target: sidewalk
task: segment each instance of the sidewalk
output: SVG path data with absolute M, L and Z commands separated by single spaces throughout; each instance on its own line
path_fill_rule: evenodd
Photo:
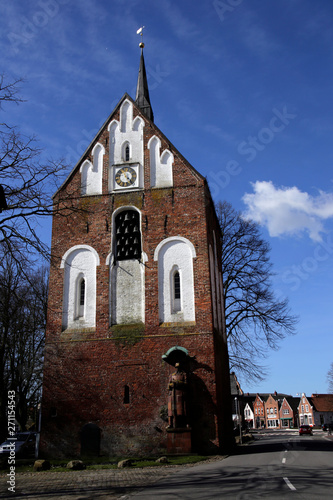
M 74 471 L 54 472 L 47 471 L 30 473 L 16 473 L 16 481 L 15 494 L 8 490 L 7 477 L 4 472 L 0 476 L 0 499 L 5 498 L 15 499 L 19 498 L 45 500 L 59 499 L 66 500 L 111 500 L 120 499 L 127 494 L 132 493 L 165 477 L 174 472 L 187 467 L 192 467 L 198 464 L 174 465 L 168 465 L 155 467 L 116 469 L 109 469 Z M 221 455 L 204 461 L 207 462 L 224 459 Z
M 149 468 L 113 470 L 113 469 L 54 472 L 47 471 L 35 473 L 18 473 L 16 476 L 16 481 L 15 493 L 8 491 L 7 477 L 3 475 L 0 476 L 0 498 L 24 498 L 41 500 L 52 499 L 76 500 L 101 499 L 106 500 L 119 498 L 126 493 L 129 493 L 165 477 L 180 466 L 162 466 Z

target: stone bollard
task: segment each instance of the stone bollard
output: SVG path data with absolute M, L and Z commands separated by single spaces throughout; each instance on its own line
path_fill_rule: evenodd
M 86 467 L 84 463 L 80 460 L 73 460 L 69 462 L 68 462 L 66 466 L 68 469 L 75 470 L 84 470 Z
M 49 470 L 51 466 L 50 462 L 47 460 L 36 460 L 34 463 L 33 470 L 37 472 L 38 471 L 42 471 Z
M 130 459 L 126 459 L 124 460 L 123 460 L 119 462 L 118 463 L 118 468 L 132 467 L 130 466 L 132 466 L 132 462 L 134 462 Z

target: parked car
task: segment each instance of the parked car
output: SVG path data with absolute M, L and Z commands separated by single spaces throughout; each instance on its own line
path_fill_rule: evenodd
M 15 451 L 15 456 L 21 457 L 24 456 L 33 456 L 35 451 L 36 433 L 32 432 L 22 432 L 15 434 L 12 438 L 7 440 L 0 445 L 0 456 L 9 455 L 11 451 Z
M 329 430 L 333 431 L 333 423 L 326 423 L 328 424 L 323 424 L 322 426 L 322 430 L 325 431 L 329 431 Z
M 299 427 L 299 435 L 307 434 L 312 435 L 312 427 L 309 425 L 304 424 Z

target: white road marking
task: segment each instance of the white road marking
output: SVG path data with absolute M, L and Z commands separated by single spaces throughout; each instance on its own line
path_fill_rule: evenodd
M 283 458 L 282 461 L 283 464 L 287 463 L 286 462 L 286 458 Z
M 289 479 L 285 477 L 283 478 L 289 488 L 294 491 L 295 489 L 296 491 L 296 489 L 289 480 Z

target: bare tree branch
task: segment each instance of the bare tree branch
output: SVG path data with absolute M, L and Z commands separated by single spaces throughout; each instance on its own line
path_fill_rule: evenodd
M 23 79 L 18 79 L 13 82 L 5 82 L 5 75 L 0 75 L 0 110 L 3 102 L 14 102 L 18 104 L 19 102 L 23 102 L 23 99 L 19 95 L 19 84 L 23 82 Z
M 274 295 L 271 280 L 273 275 L 271 262 L 269 258 L 270 246 L 262 239 L 258 225 L 252 221 L 245 220 L 238 214 L 228 202 L 218 203 L 216 208 L 222 234 L 221 240 L 222 248 L 222 265 L 224 289 L 226 328 L 228 339 L 231 369 L 253 380 L 263 379 L 267 373 L 265 368 L 261 363 L 267 356 L 269 349 L 277 349 L 280 341 L 287 335 L 295 333 L 296 318 L 290 314 L 287 299 L 278 300 Z
M 42 371 L 46 320 L 48 275 L 46 268 L 34 269 L 26 258 L 24 261 L 25 275 L 21 271 L 18 258 L 5 251 L 0 262 L 0 437 L 5 437 L 7 425 L 6 418 L 6 407 L 8 403 L 8 390 L 15 391 L 16 418 L 24 431 L 27 420 L 29 407 L 36 407 L 41 397 Z
M 49 249 L 39 235 L 39 227 L 42 220 L 46 218 L 51 218 L 51 214 L 61 214 L 65 216 L 74 210 L 82 210 L 77 204 L 76 197 L 77 193 L 71 193 L 69 187 L 65 190 L 66 204 L 59 197 L 54 205 L 52 195 L 59 186 L 68 171 L 68 167 L 62 160 L 56 161 L 52 160 L 42 161 L 42 150 L 39 148 L 35 137 L 26 137 L 20 133 L 16 127 L 12 127 L 0 121 L 0 182 L 4 192 L 7 208 L 0 215 L 0 242 L 2 250 L 10 253 L 20 260 L 27 252 L 38 259 L 41 254 L 45 258 L 49 258 Z M 0 79 L 0 112 L 2 103 L 7 102 L 19 104 L 22 100 L 18 94 L 18 85 L 21 80 L 6 84 L 3 75 Z

